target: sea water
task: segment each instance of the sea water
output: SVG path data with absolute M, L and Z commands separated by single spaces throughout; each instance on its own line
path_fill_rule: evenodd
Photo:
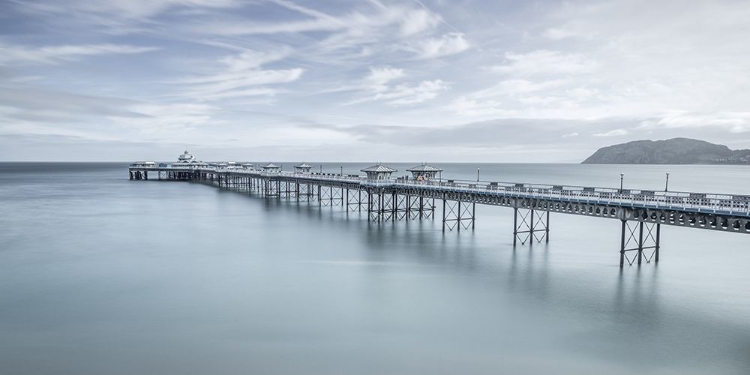
M 191 182 L 128 180 L 127 163 L 0 163 L 0 374 L 583 374 L 750 374 L 750 235 L 662 225 L 660 263 L 619 267 L 620 221 L 555 213 L 550 216 L 550 243 L 513 246 L 513 210 L 502 207 L 477 206 L 476 230 L 441 231 L 440 211 L 433 220 L 369 223 L 366 213 L 348 212 L 343 207 L 260 197 Z M 622 172 L 624 188 L 664 190 L 669 172 L 669 190 L 749 194 L 750 168 L 742 166 L 609 166 L 558 164 L 442 164 L 442 179 L 476 179 L 496 181 L 619 187 Z M 324 173 L 356 173 L 367 164 L 322 164 Z M 400 176 L 415 163 L 392 163 Z

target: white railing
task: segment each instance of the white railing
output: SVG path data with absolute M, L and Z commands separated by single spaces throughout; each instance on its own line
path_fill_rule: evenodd
M 303 172 L 265 171 L 251 169 L 171 164 L 160 163 L 159 165 L 146 165 L 132 164 L 130 168 L 142 170 L 157 170 L 198 171 L 220 173 L 229 173 L 261 177 L 284 177 L 333 182 L 357 183 L 363 186 L 380 188 L 395 187 L 409 187 L 422 189 L 469 193 L 499 197 L 537 198 L 571 202 L 603 204 L 622 206 L 680 209 L 689 211 L 722 213 L 750 215 L 750 196 L 739 195 L 634 189 L 623 189 L 600 187 L 590 187 L 566 185 L 554 185 L 501 182 L 449 180 L 427 180 L 423 181 L 400 179 L 378 180 L 369 180 L 362 176 Z
M 393 182 L 396 186 L 443 190 L 447 189 L 451 191 L 496 196 L 505 196 L 529 198 L 538 198 L 583 203 L 609 204 L 621 206 L 691 209 L 696 211 L 738 214 L 750 214 L 750 196 L 669 191 L 659 191 L 592 187 L 507 183 L 478 181 L 419 181 L 409 180 Z

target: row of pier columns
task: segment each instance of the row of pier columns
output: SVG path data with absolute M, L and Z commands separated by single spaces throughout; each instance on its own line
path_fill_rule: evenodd
M 367 211 L 369 221 L 382 222 L 430 218 L 434 218 L 435 198 L 398 193 L 384 189 L 351 188 L 330 186 L 285 180 L 249 177 L 236 177 L 220 174 L 209 179 L 218 182 L 219 186 L 231 188 L 242 188 L 260 193 L 267 198 L 295 197 L 297 201 L 317 201 L 319 206 L 333 206 L 340 205 L 351 211 Z M 620 259 L 620 265 L 659 261 L 660 237 L 660 224 L 635 221 L 622 220 Z M 533 206 L 522 206 L 517 203 L 514 208 L 513 239 L 513 246 L 538 243 L 549 243 L 550 235 L 550 211 Z M 476 217 L 476 203 L 450 199 L 443 195 L 442 204 L 442 231 L 475 229 Z M 635 252 L 632 257 L 627 254 Z
M 642 262 L 650 263 L 651 261 L 658 262 L 659 258 L 661 230 L 661 224 L 638 221 L 621 220 L 620 267 L 623 267 L 626 261 L 630 265 L 636 263 L 641 266 Z M 632 252 L 636 253 L 631 256 L 627 255 Z
M 158 180 L 185 180 L 206 182 L 224 188 L 257 193 L 270 198 L 294 198 L 297 202 L 306 201 L 317 201 L 319 206 L 331 206 L 340 205 L 348 211 L 367 211 L 369 221 L 381 222 L 435 218 L 435 200 L 442 200 L 442 231 L 475 229 L 476 215 L 476 203 L 464 201 L 455 196 L 430 197 L 418 194 L 405 194 L 385 188 L 369 188 L 352 185 L 329 186 L 302 179 L 296 180 L 200 171 L 157 171 Z M 621 219 L 620 254 L 620 266 L 655 262 L 659 261 L 661 224 L 635 220 Z M 516 200 L 513 206 L 514 213 L 513 230 L 513 246 L 545 242 L 548 243 L 550 238 L 550 212 L 547 206 L 537 206 L 535 202 L 523 202 Z M 130 180 L 148 180 L 148 170 L 130 170 L 129 174 Z

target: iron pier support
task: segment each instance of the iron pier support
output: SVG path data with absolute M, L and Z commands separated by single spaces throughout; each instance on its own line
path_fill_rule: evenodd
M 659 258 L 660 242 L 660 223 L 653 223 L 642 221 L 635 221 L 631 226 L 631 222 L 625 219 L 621 219 L 620 263 L 620 267 L 623 267 L 626 261 L 630 266 L 634 263 L 641 265 L 643 261 L 650 263 L 651 261 L 658 262 Z M 634 250 L 637 254 L 631 258 L 626 254 Z M 651 250 L 653 251 L 649 254 L 644 250 Z

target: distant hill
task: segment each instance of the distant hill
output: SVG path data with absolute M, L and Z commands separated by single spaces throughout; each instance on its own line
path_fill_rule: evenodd
M 583 164 L 750 164 L 750 150 L 731 150 L 726 146 L 688 138 L 675 138 L 666 140 L 654 141 L 646 140 L 634 141 L 601 148 L 583 162 Z

